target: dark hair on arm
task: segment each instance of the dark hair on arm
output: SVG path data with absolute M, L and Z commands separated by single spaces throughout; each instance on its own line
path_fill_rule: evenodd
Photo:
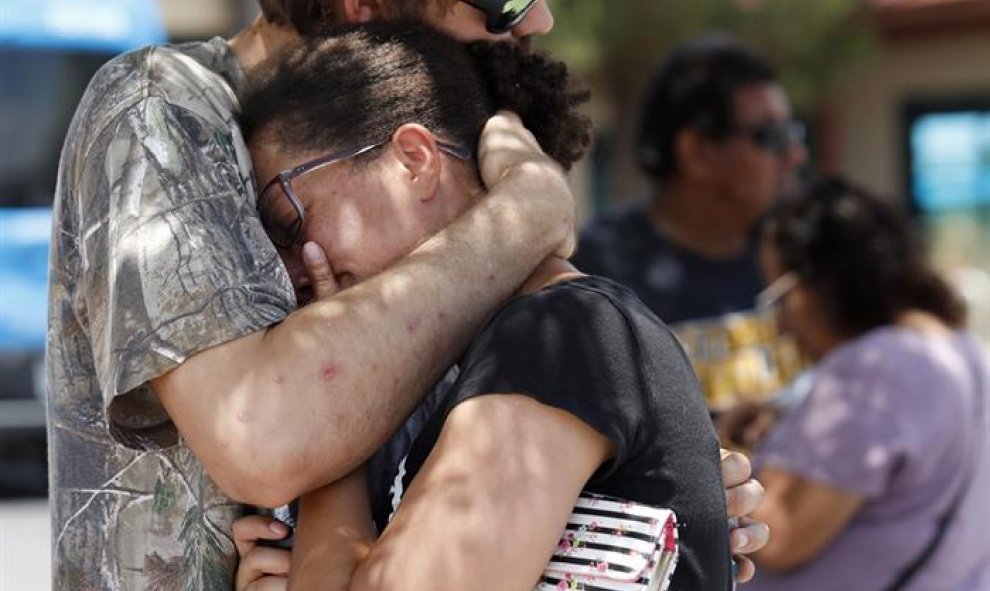
M 567 169 L 582 156 L 590 141 L 590 121 L 576 110 L 588 99 L 588 92 L 572 90 L 565 65 L 548 57 L 501 44 L 476 44 L 468 48 L 450 38 L 423 25 L 411 23 L 377 23 L 366 25 L 330 29 L 326 37 L 308 40 L 252 74 L 243 103 L 242 127 L 248 141 L 263 131 L 288 151 L 303 153 L 368 145 L 381 141 L 404 123 L 420 123 L 441 137 L 474 149 L 486 120 L 499 109 L 515 110 L 549 155 Z
M 839 178 L 828 178 L 816 182 L 802 198 L 782 203 L 764 219 L 762 234 L 777 256 L 784 271 L 793 272 L 820 297 L 835 328 L 845 335 L 856 336 L 872 329 L 895 322 L 900 314 L 912 309 L 929 312 L 953 328 L 961 328 L 966 323 L 966 309 L 962 300 L 925 260 L 922 246 L 906 217 L 883 201 Z

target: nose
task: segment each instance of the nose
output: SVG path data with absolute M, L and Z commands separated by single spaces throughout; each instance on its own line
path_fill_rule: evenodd
M 519 38 L 526 38 L 535 35 L 541 35 L 549 33 L 552 29 L 554 25 L 554 20 L 551 9 L 548 5 L 546 0 L 538 0 L 527 13 L 524 19 L 511 30 L 513 36 Z

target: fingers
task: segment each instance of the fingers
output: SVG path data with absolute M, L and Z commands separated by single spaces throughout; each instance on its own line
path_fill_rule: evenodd
M 748 518 L 743 518 L 739 520 L 739 526 L 730 532 L 730 545 L 733 554 L 750 554 L 763 548 L 769 542 L 769 527 L 764 523 Z
M 754 512 L 763 501 L 765 494 L 763 486 L 756 479 L 750 479 L 744 483 L 726 490 L 726 500 L 729 517 L 744 517 Z
M 264 546 L 257 546 L 241 559 L 238 570 L 238 579 L 250 582 L 266 577 L 279 576 L 287 577 L 290 569 L 291 550 Z
M 721 449 L 721 464 L 723 481 L 727 490 L 745 483 L 752 477 L 752 466 L 750 461 L 743 453 Z
M 232 530 L 237 551 L 242 561 L 256 547 L 259 540 L 281 540 L 289 534 L 289 529 L 285 524 L 271 517 L 262 515 L 247 515 L 234 521 Z
M 267 579 L 277 579 L 281 578 L 287 581 L 290 568 L 291 554 L 289 550 L 262 546 L 255 546 L 250 552 L 242 556 L 237 572 L 236 581 L 236 589 L 241 590 L 249 590 L 263 589 L 273 584 L 273 581 L 266 582 Z
M 754 564 L 750 559 L 743 556 L 735 556 L 733 559 L 736 566 L 735 579 L 737 583 L 745 583 L 750 581 L 755 575 L 756 569 Z
M 331 296 L 337 292 L 339 288 L 331 267 L 323 248 L 315 242 L 310 241 L 304 244 L 302 250 L 302 257 L 304 266 L 316 299 L 320 299 Z

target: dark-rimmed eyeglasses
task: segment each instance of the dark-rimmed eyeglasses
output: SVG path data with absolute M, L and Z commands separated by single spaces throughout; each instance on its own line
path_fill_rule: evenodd
M 806 129 L 803 123 L 796 121 L 778 121 L 762 123 L 757 125 L 737 128 L 734 132 L 748 139 L 759 148 L 778 156 L 785 156 L 795 146 L 804 145 L 806 138 Z
M 271 240 L 276 246 L 287 249 L 299 244 L 305 224 L 305 209 L 293 188 L 292 181 L 307 173 L 366 154 L 391 142 L 391 136 L 386 139 L 363 147 L 336 152 L 308 161 L 293 168 L 279 172 L 262 189 L 258 202 L 258 210 L 263 225 Z M 437 140 L 437 148 L 450 156 L 467 161 L 472 155 L 471 151 L 461 146 L 443 141 Z M 276 207 L 279 200 L 285 200 L 286 207 Z
M 527 14 L 537 0 L 461 0 L 484 13 L 486 18 L 486 29 L 493 34 L 502 34 L 510 30 L 524 20 Z

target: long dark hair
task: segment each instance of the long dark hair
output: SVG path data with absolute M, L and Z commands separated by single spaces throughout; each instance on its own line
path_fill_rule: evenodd
M 966 309 L 962 300 L 925 260 L 922 246 L 906 217 L 885 202 L 839 178 L 828 178 L 816 182 L 802 198 L 782 203 L 764 219 L 762 234 L 774 250 L 784 271 L 794 273 L 820 297 L 835 328 L 845 335 L 856 336 L 874 328 L 892 323 L 905 311 L 915 309 L 929 312 L 953 328 L 962 327 L 966 321 Z
M 582 156 L 590 141 L 590 121 L 576 109 L 588 100 L 588 92 L 572 88 L 566 66 L 548 57 L 505 44 L 479 43 L 466 47 L 449 37 L 418 23 L 384 23 L 328 29 L 326 37 L 308 40 L 253 74 L 243 103 L 242 127 L 248 140 L 262 132 L 269 133 L 284 148 L 291 151 L 315 151 L 371 144 L 385 138 L 404 123 L 417 122 L 450 140 L 474 149 L 486 120 L 499 109 L 516 111 L 547 153 L 566 169 Z

